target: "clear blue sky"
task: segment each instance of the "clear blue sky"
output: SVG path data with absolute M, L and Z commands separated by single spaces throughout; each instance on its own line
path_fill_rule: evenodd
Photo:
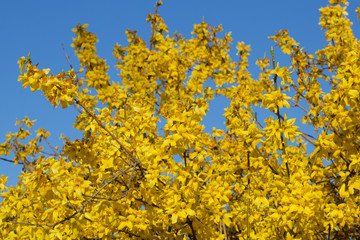
M 100 41 L 97 45 L 100 56 L 105 58 L 110 66 L 110 75 L 113 81 L 119 79 L 114 68 L 115 62 L 112 56 L 112 50 L 115 43 L 126 45 L 125 29 L 129 28 L 137 31 L 146 41 L 150 37 L 150 28 L 146 20 L 148 13 L 154 11 L 155 1 L 148 0 L 126 1 L 115 0 L 97 1 L 90 0 L 34 1 L 3 1 L 0 10 L 0 30 L 1 34 L 0 43 L 0 107 L 1 111 L 0 124 L 0 142 L 4 141 L 6 132 L 17 130 L 14 125 L 16 118 L 21 119 L 25 116 L 38 121 L 33 128 L 44 128 L 52 134 L 51 140 L 55 145 L 59 143 L 58 139 L 61 133 L 74 139 L 80 134 L 72 126 L 76 112 L 72 107 L 65 110 L 60 108 L 54 109 L 38 91 L 34 93 L 27 89 L 22 88 L 21 83 L 17 81 L 19 70 L 17 62 L 21 56 L 25 56 L 31 51 L 32 61 L 39 64 L 39 68 L 50 68 L 53 74 L 69 68 L 61 46 L 63 42 L 74 64 L 76 59 L 70 46 L 73 35 L 72 29 L 79 23 L 88 23 L 90 31 L 97 34 Z M 222 25 L 225 32 L 231 31 L 234 42 L 232 53 L 235 53 L 236 42 L 243 41 L 251 46 L 250 70 L 255 78 L 259 70 L 254 65 L 255 61 L 267 52 L 268 56 L 270 47 L 274 43 L 266 37 L 276 34 L 279 29 L 287 29 L 293 38 L 312 53 L 325 45 L 324 33 L 318 24 L 320 15 L 318 9 L 327 5 L 327 0 L 304 0 L 300 1 L 278 0 L 274 1 L 264 0 L 229 0 L 225 1 L 205 0 L 198 1 L 190 0 L 175 1 L 171 0 L 163 0 L 164 5 L 159 9 L 160 15 L 164 18 L 170 33 L 177 31 L 189 38 L 194 24 L 200 23 L 204 17 L 205 21 L 211 25 Z M 209 130 L 213 126 L 222 127 L 224 119 L 220 117 L 223 108 L 226 104 L 218 101 L 211 105 L 209 115 L 204 122 Z M 15 167 L 10 163 L 0 161 L 0 173 L 9 176 L 9 184 L 15 184 L 21 167 Z M 354 11 L 356 6 L 352 4 L 348 9 L 351 20 L 355 23 L 354 28 L 355 33 L 360 33 Z M 284 66 L 289 63 L 284 61 Z

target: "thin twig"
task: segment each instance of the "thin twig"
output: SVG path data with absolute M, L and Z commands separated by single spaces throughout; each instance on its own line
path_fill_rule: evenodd
M 1 160 L 8 162 L 15 163 L 15 161 L 7 159 L 6 158 L 0 157 L 0 161 Z M 18 164 L 25 164 L 23 163 L 18 161 Z
M 250 214 L 250 176 L 248 176 L 247 188 L 248 192 L 247 201 L 247 215 L 246 219 L 247 223 L 247 240 L 251 239 L 250 238 L 250 220 L 249 222 Z M 247 151 L 247 161 L 248 169 L 247 174 L 250 174 L 250 151 Z
M 280 113 L 280 109 L 278 105 L 276 107 L 276 114 L 278 118 L 279 126 L 282 127 L 282 121 L 284 121 L 284 119 L 281 115 Z M 281 142 L 282 144 L 283 152 L 286 156 L 286 150 L 284 138 L 284 134 L 281 134 L 280 137 Z M 275 64 L 275 60 L 273 48 L 271 48 L 272 63 L 274 71 L 276 69 Z M 277 85 L 277 81 L 278 75 L 276 74 L 274 74 L 274 78 L 273 78 L 275 90 L 276 92 L 278 88 Z M 285 162 L 288 177 L 290 178 L 290 170 L 288 162 L 286 160 L 286 164 Z M 280 88 L 279 91 L 281 91 Z
M 122 174 L 125 174 L 128 169 L 132 168 L 132 166 L 121 171 L 115 175 L 113 177 L 110 181 L 106 183 L 93 194 L 81 207 L 81 208 L 76 211 L 71 215 L 58 222 L 54 224 L 49 226 L 50 227 L 52 228 L 64 222 L 69 220 L 75 216 L 79 213 L 83 211 L 88 204 L 102 191 L 105 187 L 111 183 Z M 134 167 L 133 165 L 134 169 L 136 167 L 136 163 Z
M 56 151 L 54 147 L 52 146 L 51 145 L 47 140 L 46 138 L 43 138 L 44 140 L 52 150 L 53 151 L 55 156 L 59 156 L 59 155 Z
M 83 90 L 81 86 L 79 84 L 79 78 L 75 72 L 72 64 L 71 64 L 69 56 L 68 56 L 63 43 L 62 42 L 62 47 L 66 58 L 68 62 L 71 69 L 72 70 L 74 71 L 76 84 L 78 84 L 81 89 Z
M 144 204 L 144 205 L 148 205 L 153 207 L 160 208 L 160 206 L 156 205 L 157 204 L 147 202 L 141 199 L 135 198 L 134 197 L 135 200 L 140 202 Z
M 304 112 L 308 113 L 308 110 L 299 105 L 299 104 L 291 99 L 289 101 L 294 104 L 294 106 L 298 107 L 304 111 Z
M 192 238 L 193 240 L 197 240 L 196 233 L 192 223 L 193 221 L 189 219 L 191 218 L 187 217 L 187 222 L 191 229 L 192 233 Z
M 222 229 L 221 218 L 218 225 L 219 230 L 219 234 L 222 235 Z
M 40 152 L 43 154 L 45 154 L 51 156 L 59 156 L 52 153 L 50 153 L 43 151 Z
M 85 111 L 87 113 L 96 121 L 98 125 L 102 128 L 110 135 L 112 139 L 118 143 L 121 149 L 125 151 L 127 155 L 131 158 L 132 162 L 136 164 L 140 167 L 141 167 L 141 162 L 125 147 L 117 138 L 117 137 L 112 134 L 101 122 L 97 117 L 78 100 L 74 98 L 74 102 L 82 107 Z
M 78 107 L 78 105 L 77 107 L 74 103 L 73 105 L 75 108 L 79 113 L 79 114 L 83 114 L 82 113 Z
M 19 129 L 19 131 L 16 136 L 14 140 L 13 141 L 12 146 L 11 144 L 10 149 L 13 149 L 13 150 L 15 154 L 15 148 L 14 150 L 13 148 L 15 144 L 15 143 L 18 138 L 20 134 L 20 130 L 24 128 L 22 127 L 26 124 L 24 123 L 23 122 Z
M 124 197 L 122 197 L 117 199 L 104 197 L 94 197 L 93 199 L 105 200 L 112 201 L 117 201 L 122 198 Z M 90 197 L 91 199 L 92 196 L 84 194 L 81 194 L 85 197 Z
M 222 222 L 223 228 L 223 232 L 225 236 L 225 240 L 229 239 L 227 237 L 226 226 L 223 220 Z
M 128 194 L 128 190 L 129 192 L 131 182 L 133 177 L 133 173 L 135 172 L 136 165 L 133 167 L 132 168 L 131 174 L 128 184 L 127 189 L 123 195 L 124 196 L 122 196 L 118 198 L 113 198 L 99 197 L 95 197 L 95 199 L 99 199 L 113 201 L 117 201 L 127 196 Z M 90 197 L 90 198 L 94 196 L 91 196 L 83 194 L 83 196 Z M 123 172 L 123 174 L 127 173 L 127 171 L 125 172 Z M 126 168 L 129 169 L 129 168 L 130 167 Z M 112 179 L 111 181 L 113 181 Z
M 93 200 L 96 199 L 98 194 L 107 186 L 111 183 L 117 178 L 121 175 L 126 173 L 127 171 L 128 170 L 132 168 L 136 168 L 137 164 L 135 163 L 134 165 L 120 171 L 120 172 L 113 176 L 109 182 L 107 182 L 92 195 L 80 208 L 81 209 L 76 210 L 74 213 L 60 221 L 55 223 L 55 224 L 50 225 L 40 224 L 36 224 L 27 222 L 7 221 L 6 222 L 12 223 L 14 224 L 27 225 L 31 226 L 42 227 L 46 226 L 52 228 L 69 220 L 84 210 L 87 205 Z
M 152 51 L 152 47 L 154 43 L 153 42 L 154 35 L 156 26 L 155 27 L 155 22 L 156 18 L 159 5 L 160 4 L 156 4 L 155 9 L 154 19 L 152 23 L 151 21 L 151 25 L 153 25 L 151 27 L 152 29 L 150 43 L 150 51 Z
M 315 142 L 308 137 L 310 137 L 314 138 L 315 140 L 315 138 L 308 134 L 301 132 L 301 136 L 304 138 L 313 145 L 316 146 Z
M 25 159 L 24 160 L 22 159 L 18 156 L 18 152 L 14 148 L 16 142 L 20 134 L 21 128 L 22 130 L 24 125 L 25 125 L 24 121 L 20 127 L 19 131 L 16 136 L 14 140 L 13 141 L 12 145 L 10 147 L 14 153 L 16 158 L 17 157 L 20 161 L 18 161 L 18 164 L 22 164 L 25 166 L 22 168 L 28 170 L 26 171 L 30 171 L 30 170 L 28 166 L 29 162 L 25 156 Z
M 25 222 L 10 221 L 3 221 L 6 222 L 15 224 L 26 225 L 39 227 L 43 227 L 45 225 L 39 224 L 37 224 Z
M 69 64 L 71 69 L 73 69 L 73 67 L 71 63 L 68 55 L 67 55 L 63 42 L 62 44 L 62 48 L 64 52 L 66 58 Z

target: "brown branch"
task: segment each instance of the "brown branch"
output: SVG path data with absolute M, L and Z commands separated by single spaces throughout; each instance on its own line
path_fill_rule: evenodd
M 291 84 L 291 87 L 294 88 L 294 89 L 302 98 L 306 100 L 306 97 L 301 93 L 297 87 L 298 86 L 296 86 L 293 84 Z
M 87 113 L 95 120 L 98 125 L 102 128 L 110 135 L 113 140 L 117 142 L 122 150 L 131 158 L 132 162 L 141 167 L 141 163 L 126 147 L 119 141 L 117 137 L 112 134 L 101 122 L 96 116 L 95 114 L 94 114 L 82 104 L 79 100 L 75 99 L 74 98 L 74 102 L 82 107 L 85 111 Z
M 255 122 L 263 129 L 264 128 L 260 122 L 256 119 L 255 118 Z
M 78 107 L 78 105 L 77 107 L 74 103 L 73 105 L 75 108 L 79 113 L 79 114 L 83 114 L 82 113 Z
M 15 224 L 26 225 L 34 226 L 38 227 L 42 227 L 46 226 L 52 228 L 69 220 L 84 210 L 85 208 L 92 200 L 97 198 L 96 196 L 108 185 L 121 175 L 126 173 L 129 169 L 134 168 L 136 168 L 137 165 L 135 163 L 134 165 L 122 170 L 118 173 L 112 177 L 110 181 L 106 183 L 93 194 L 80 208 L 81 209 L 76 210 L 74 213 L 60 221 L 55 223 L 56 224 L 49 225 L 41 224 L 37 224 L 26 222 L 6 221 L 7 222 Z
M 310 139 L 310 137 L 314 139 L 317 139 L 312 136 L 308 134 L 301 132 L 300 132 L 302 137 L 304 138 L 313 145 L 316 146 L 315 142 L 314 141 Z
M 315 235 L 316 235 L 318 239 L 325 239 L 325 237 L 317 230 L 315 230 Z M 329 235 L 328 237 L 330 237 Z
M 222 233 L 222 229 L 221 218 L 218 225 L 219 231 L 220 236 Z
M 225 236 L 225 238 L 223 239 L 228 240 L 227 236 L 226 227 L 226 226 L 223 220 L 221 219 L 220 218 L 219 225 L 219 233 L 220 235 L 224 234 Z
M 54 224 L 49 226 L 50 227 L 52 228 L 56 226 L 69 220 L 75 216 L 79 213 L 83 211 L 88 204 L 102 191 L 105 187 L 111 183 L 117 178 L 121 175 L 126 173 L 128 169 L 134 167 L 135 169 L 136 165 L 137 164 L 133 165 L 135 166 L 131 166 L 121 171 L 115 175 L 114 175 L 110 181 L 106 183 L 93 194 L 81 207 L 81 208 L 76 211 L 71 215 L 58 222 Z
M 135 198 L 134 197 L 135 200 L 147 205 L 158 208 L 161 208 L 159 206 L 153 203 L 149 203 L 141 199 Z
M 127 170 L 123 172 L 122 174 L 124 174 L 128 172 L 127 169 L 128 171 L 128 169 L 132 168 L 131 174 L 127 187 L 128 190 L 126 190 L 122 197 L 117 198 L 113 199 L 115 198 L 98 197 L 91 196 L 83 194 L 83 196 L 92 198 L 106 200 L 113 201 L 117 201 L 127 196 L 128 194 L 129 188 L 130 190 L 130 185 L 132 180 L 134 171 L 135 171 L 136 165 L 132 166 L 131 166 L 125 169 Z M 115 180 L 117 178 L 113 179 L 113 178 L 109 181 L 111 182 Z
M 250 206 L 250 177 L 248 176 L 247 187 L 248 192 L 247 201 L 247 208 L 246 213 L 247 213 L 246 217 L 247 229 L 247 239 L 250 239 Z M 247 176 L 250 172 L 250 151 L 247 151 L 247 168 L 248 166 L 247 172 Z M 269 165 L 270 167 L 270 164 Z
M 7 159 L 6 158 L 0 157 L 0 161 L 1 160 L 8 162 L 15 163 L 15 161 Z M 23 163 L 18 161 L 18 164 L 25 164 Z
M 119 157 L 127 164 L 130 166 L 131 164 L 131 162 L 128 162 L 127 159 L 120 155 Z M 111 143 L 110 142 L 111 146 L 112 146 L 118 150 L 122 150 L 120 149 L 115 145 Z
M 187 217 L 187 221 L 186 221 L 189 226 L 190 226 L 192 233 L 192 238 L 193 240 L 197 240 L 196 233 L 192 223 L 193 221 L 189 219 L 191 218 Z
M 281 128 L 282 122 L 285 119 L 281 116 L 280 112 L 280 109 L 278 105 L 276 107 L 276 114 L 278 118 L 279 125 Z M 281 140 L 283 150 L 282 148 L 282 150 L 285 155 L 286 155 L 286 150 L 284 138 L 284 134 L 281 134 L 280 138 Z M 275 64 L 275 59 L 273 49 L 272 47 L 271 49 L 272 63 L 274 71 L 276 69 Z M 277 81 L 278 75 L 276 74 L 275 73 L 273 78 L 275 91 L 277 91 L 278 87 L 277 86 Z M 286 160 L 286 164 L 285 162 L 288 177 L 290 178 L 290 170 L 288 162 Z M 281 89 L 278 90 L 281 91 Z
M 62 44 L 62 48 L 64 52 L 66 58 L 69 64 L 71 69 L 73 69 L 73 67 L 71 63 L 68 55 L 67 55 L 63 42 Z
M 295 102 L 291 99 L 289 101 L 294 104 L 294 106 L 298 107 L 304 111 L 304 112 L 308 113 L 308 110 L 307 110 L 299 105 L 299 103 Z
M 158 15 L 157 13 L 159 5 L 160 6 L 157 2 L 156 4 L 155 9 L 154 19 L 151 23 L 152 26 L 151 27 L 152 29 L 150 41 L 150 51 L 152 51 L 152 47 L 154 43 L 153 40 L 155 32 L 156 25 L 155 27 L 156 20 L 156 16 Z
M 10 150 L 11 148 L 14 152 L 15 153 L 16 152 L 14 148 L 13 150 L 14 144 L 15 146 L 15 142 L 18 138 L 20 133 L 20 131 L 23 127 L 25 124 L 26 123 L 22 123 L 22 125 L 20 127 L 19 131 L 16 136 L 14 140 L 13 141 L 12 145 L 10 146 Z
M 131 173 L 131 175 L 129 179 L 128 185 L 127 186 L 129 190 L 130 188 L 131 182 L 133 178 L 133 176 L 135 169 L 136 165 L 135 165 Z
M 128 235 L 132 237 L 135 237 L 140 238 L 141 236 L 128 232 L 123 230 L 119 230 L 119 231 Z
M 226 226 L 224 222 L 225 221 L 222 221 L 223 227 L 223 231 L 225 236 L 225 240 L 229 239 L 227 237 Z
M 54 147 L 52 146 L 51 145 L 47 140 L 46 138 L 43 138 L 44 140 L 52 150 L 53 151 L 55 156 L 59 156 L 59 155 L 56 151 Z
M 37 224 L 25 222 L 10 221 L 4 221 L 6 222 L 15 224 L 26 225 L 39 227 L 43 227 L 44 225 L 41 224 Z
M 81 89 L 83 90 L 81 86 L 79 84 L 79 78 L 75 72 L 73 67 L 70 61 L 70 60 L 69 56 L 68 56 L 63 43 L 62 42 L 62 47 L 66 58 L 68 62 L 71 69 L 72 70 L 73 70 L 75 74 L 75 78 L 76 84 L 78 84 Z
M 255 147 L 255 149 L 254 149 L 257 153 L 258 154 L 264 158 L 266 163 L 270 169 L 271 169 L 274 174 L 279 175 L 279 173 L 272 167 L 267 159 L 266 159 L 258 148 L 259 147 Z
M 117 199 L 104 197 L 93 197 L 93 199 L 105 200 L 112 201 L 117 201 L 121 199 L 126 196 L 127 195 L 123 196 Z M 90 197 L 91 199 L 92 196 L 84 194 L 81 194 L 85 197 Z
M 18 156 L 18 152 L 14 148 L 16 142 L 20 134 L 20 130 L 23 129 L 24 124 L 25 125 L 24 121 L 20 127 L 19 131 L 14 139 L 12 145 L 11 143 L 10 149 L 14 152 L 15 156 L 16 157 L 20 160 L 22 161 L 18 161 L 18 164 L 22 164 L 25 166 L 22 168 L 28 170 L 26 171 L 30 171 L 30 170 L 28 166 L 29 162 L 25 156 L 25 159 L 23 160 Z M 7 160 L 1 159 L 5 161 Z
M 50 153 L 43 151 L 40 152 L 43 154 L 45 154 L 51 156 L 59 156 L 52 153 Z

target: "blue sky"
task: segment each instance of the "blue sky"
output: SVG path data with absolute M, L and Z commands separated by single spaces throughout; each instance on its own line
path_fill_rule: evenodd
M 113 81 L 119 80 L 114 67 L 115 62 L 112 56 L 112 51 L 114 44 L 119 43 L 126 46 L 126 37 L 124 33 L 127 28 L 138 31 L 139 35 L 148 41 L 150 34 L 150 28 L 146 20 L 147 14 L 154 11 L 155 1 L 147 0 L 126 1 L 114 0 L 101 1 L 85 0 L 71 1 L 67 0 L 57 1 L 20 1 L 3 1 L 0 10 L 0 29 L 2 37 L 0 39 L 0 108 L 2 113 L 0 119 L 0 142 L 4 141 L 6 132 L 17 130 L 14 125 L 16 118 L 21 119 L 26 116 L 37 121 L 34 128 L 44 128 L 52 133 L 51 140 L 56 146 L 59 142 L 58 138 L 61 133 L 74 139 L 80 134 L 72 126 L 76 112 L 74 108 L 62 109 L 54 109 L 39 92 L 32 93 L 29 89 L 22 89 L 21 83 L 17 81 L 19 70 L 17 62 L 21 56 L 25 56 L 31 51 L 32 61 L 39 64 L 39 68 L 50 68 L 53 74 L 69 68 L 61 46 L 63 42 L 73 64 L 77 61 L 70 46 L 73 35 L 72 29 L 79 23 L 83 24 L 88 23 L 90 31 L 97 34 L 100 41 L 97 45 L 100 56 L 106 59 L 110 67 L 110 75 Z M 266 51 L 269 57 L 269 47 L 275 44 L 266 37 L 274 35 L 279 29 L 288 29 L 291 36 L 311 53 L 325 45 L 324 33 L 318 24 L 320 15 L 318 9 L 327 5 L 327 0 L 306 0 L 298 1 L 278 0 L 274 1 L 262 0 L 229 0 L 225 1 L 203 0 L 199 1 L 189 0 L 176 1 L 164 0 L 164 4 L 159 10 L 160 15 L 164 18 L 170 33 L 177 31 L 189 38 L 194 24 L 201 22 L 204 16 L 205 21 L 211 25 L 222 25 L 225 32 L 232 32 L 233 42 L 232 55 L 236 53 L 235 46 L 238 41 L 251 45 L 250 67 L 253 77 L 257 76 L 258 70 L 254 63 L 259 58 L 263 56 Z M 217 100 L 210 107 L 210 112 L 204 123 L 209 130 L 213 126 L 222 127 L 224 119 L 220 116 L 226 103 Z M 9 184 L 15 184 L 21 167 L 15 167 L 10 163 L 0 161 L 0 173 L 9 176 Z M 357 5 L 351 3 L 348 9 L 352 23 L 354 22 L 354 32 L 358 35 L 359 29 L 354 11 Z M 286 57 L 277 59 L 287 64 Z

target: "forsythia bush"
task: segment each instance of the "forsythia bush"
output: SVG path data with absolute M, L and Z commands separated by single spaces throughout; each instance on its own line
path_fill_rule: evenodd
M 283 29 L 270 38 L 291 60 L 289 66 L 279 66 L 273 52 L 256 62 L 262 72 L 254 79 L 248 70 L 249 47 L 242 42 L 237 45 L 238 60 L 234 61 L 229 56 L 231 39 L 230 33 L 218 38 L 221 27 L 212 27 L 203 22 L 194 26 L 191 39 L 186 39 L 179 34 L 169 35 L 167 26 L 156 11 L 162 2 L 157 2 L 155 14 L 149 14 L 147 21 L 152 25 L 152 33 L 150 43 L 137 36 L 136 31 L 127 30 L 128 46 L 115 45 L 113 53 L 122 82 L 111 81 L 107 73 L 109 68 L 105 60 L 99 57 L 95 48 L 96 36 L 87 30 L 87 25 L 78 25 L 74 31 L 76 36 L 72 45 L 80 63 L 80 69 L 73 69 L 57 74 L 51 74 L 49 69 L 39 69 L 29 57 L 19 59 L 23 87 L 41 91 L 51 104 L 64 108 L 75 107 L 79 112 L 73 127 L 83 132 L 83 138 L 72 141 L 63 136 L 63 147 L 53 147 L 47 139 L 50 134 L 43 129 L 37 130 L 34 139 L 30 133 L 34 121 L 27 119 L 16 121 L 20 131 L 7 134 L 5 142 L 0 145 L 1 159 L 24 165 L 17 187 L 6 187 L 6 176 L 0 176 L 1 201 L 0 206 L 0 239 L 360 239 L 360 46 L 351 29 L 352 24 L 347 17 L 346 0 L 330 0 L 330 5 L 321 9 L 320 24 L 324 30 L 328 44 L 313 55 L 308 53 Z M 226 129 L 213 129 L 212 133 L 205 132 L 202 122 L 212 100 L 218 96 L 229 98 L 230 106 L 224 110 Z M 303 125 L 295 126 L 295 119 L 288 117 L 290 109 L 297 109 Z M 255 109 L 270 112 L 263 122 L 256 118 Z M 43 142 L 51 147 L 52 153 L 44 152 Z M 312 129 L 307 134 L 301 129 Z

